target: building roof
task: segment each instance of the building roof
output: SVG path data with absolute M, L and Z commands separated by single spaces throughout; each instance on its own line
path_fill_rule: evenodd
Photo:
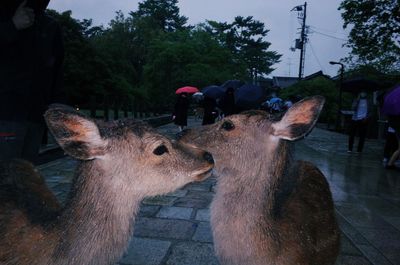
M 327 75 L 323 74 L 323 72 L 321 71 L 317 71 L 319 72 L 316 72 L 303 78 L 303 80 L 310 80 L 317 77 L 324 77 L 328 79 L 332 79 Z
M 286 88 L 298 82 L 298 78 L 294 77 L 286 77 L 274 76 L 273 79 L 273 87 L 277 87 L 282 88 L 280 89 Z
M 298 78 L 296 77 L 290 77 L 274 76 L 273 79 L 273 87 L 278 87 L 282 89 L 289 87 L 293 85 L 298 82 Z M 302 80 L 310 80 L 314 78 L 322 76 L 323 77 L 330 79 L 330 77 L 322 73 L 324 72 L 320 71 L 317 71 L 319 72 L 314 73 L 303 78 Z

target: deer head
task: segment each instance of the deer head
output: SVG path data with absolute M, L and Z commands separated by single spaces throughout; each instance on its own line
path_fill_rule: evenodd
M 213 167 L 213 161 L 210 154 L 197 148 L 173 141 L 158 133 L 148 125 L 131 119 L 107 122 L 96 121 L 89 118 L 83 114 L 63 105 L 54 105 L 46 112 L 45 117 L 48 126 L 57 141 L 67 154 L 77 159 L 94 163 L 109 180 L 99 179 L 98 182 L 107 182 L 107 185 L 116 186 L 113 190 L 118 191 L 118 189 L 124 190 L 128 187 L 135 190 L 132 194 L 148 196 L 170 192 L 189 182 L 205 178 Z M 94 178 L 97 176 L 88 176 Z
M 277 151 L 278 144 L 281 140 L 294 141 L 304 137 L 311 131 L 315 124 L 325 101 L 323 97 L 319 96 L 314 96 L 303 100 L 296 103 L 285 113 L 281 119 L 277 119 L 277 117 L 270 115 L 263 111 L 248 111 L 240 114 L 227 117 L 215 124 L 183 132 L 180 137 L 181 141 L 193 144 L 211 152 L 216 162 L 216 170 L 218 171 L 227 167 L 240 170 L 249 170 L 257 166 L 251 161 L 265 161 L 265 159 L 256 159 L 262 156 L 267 156 L 266 159 L 271 159 L 271 155 Z

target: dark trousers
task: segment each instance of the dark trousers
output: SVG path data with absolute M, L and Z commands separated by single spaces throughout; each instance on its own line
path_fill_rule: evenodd
M 349 135 L 348 150 L 352 151 L 353 150 L 354 140 L 357 133 L 358 133 L 359 137 L 358 147 L 357 148 L 357 152 L 362 152 L 364 145 L 367 129 L 367 124 L 368 124 L 366 120 L 352 120 L 350 126 Z
M 0 121 L 0 160 L 7 159 L 17 158 L 21 158 L 27 160 L 31 162 L 36 162 L 42 140 L 43 134 L 45 130 L 45 125 L 40 123 L 23 121 L 19 122 Z
M 387 135 L 384 150 L 384 158 L 390 159 L 390 158 L 394 152 L 398 149 L 398 143 L 397 138 L 395 133 L 392 133 L 388 132 Z

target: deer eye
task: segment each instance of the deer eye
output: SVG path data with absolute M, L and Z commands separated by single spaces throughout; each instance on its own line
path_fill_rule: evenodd
M 153 153 L 158 156 L 160 156 L 164 154 L 164 153 L 168 153 L 168 150 L 166 146 L 165 145 L 161 145 L 159 146 L 155 149 L 154 149 Z
M 230 131 L 234 129 L 235 128 L 234 124 L 230 121 L 226 121 L 222 124 L 221 128 L 227 131 Z

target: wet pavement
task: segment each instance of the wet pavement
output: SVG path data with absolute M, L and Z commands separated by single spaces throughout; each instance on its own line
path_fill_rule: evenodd
M 316 128 L 309 136 L 296 144 L 296 158 L 311 161 L 319 167 L 329 181 L 335 204 L 338 221 L 342 231 L 341 252 L 336 265 L 373 265 L 400 264 L 400 171 L 385 170 L 382 165 L 382 157 L 383 141 L 367 140 L 363 154 L 347 153 L 347 136 Z M 132 241 L 125 255 L 118 264 L 123 265 L 208 265 L 219 264 L 214 255 L 209 219 L 210 215 L 209 208 L 214 193 L 215 179 L 211 178 L 205 181 L 190 184 L 172 194 L 144 199 L 135 226 Z M 63 203 L 71 186 L 72 176 L 77 162 L 69 158 L 63 158 L 40 166 L 39 169 L 45 177 L 49 186 Z M 171 135 L 175 134 L 178 130 L 172 123 L 158 128 L 160 132 Z M 198 125 L 199 121 L 189 120 L 189 126 Z

